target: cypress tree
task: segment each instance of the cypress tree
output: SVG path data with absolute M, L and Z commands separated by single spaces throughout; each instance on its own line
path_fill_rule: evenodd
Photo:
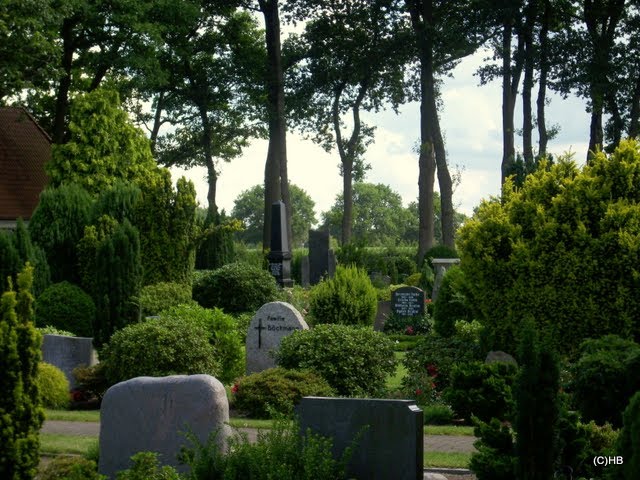
M 0 230 L 0 291 L 5 291 L 9 289 L 8 278 L 15 279 L 15 275 L 19 268 L 20 261 L 20 257 L 13 241 L 11 232 Z
M 517 480 L 549 480 L 553 477 L 557 446 L 557 426 L 559 414 L 559 370 L 557 357 L 547 342 L 542 342 L 538 339 L 533 321 L 525 321 L 523 325 L 519 355 L 521 368 L 515 391 L 517 410 L 515 425 L 517 461 Z
M 618 478 L 626 480 L 636 480 L 640 478 L 640 391 L 638 391 L 631 399 L 623 414 L 623 428 L 619 434 L 616 451 L 616 454 L 622 457 L 624 462 L 623 465 L 619 466 L 614 471 L 618 474 L 614 478 Z
M 41 357 L 41 334 L 34 328 L 33 298 L 31 291 L 33 276 L 33 268 L 28 263 L 17 278 L 18 290 L 17 294 L 12 289 L 13 281 L 9 280 L 10 289 L 2 295 L 0 302 L 0 378 L 0 462 L 0 478 L 10 480 L 23 480 L 35 478 L 39 460 L 39 433 L 44 417 L 36 381 L 38 363 Z

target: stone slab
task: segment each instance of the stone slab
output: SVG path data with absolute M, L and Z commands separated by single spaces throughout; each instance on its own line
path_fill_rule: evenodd
M 178 375 L 165 377 L 139 377 L 116 384 L 107 390 L 101 405 L 99 472 L 114 480 L 117 472 L 131 467 L 130 457 L 140 451 L 159 452 L 161 464 L 177 467 L 181 471 L 185 471 L 185 467 L 179 465 L 176 457 L 182 445 L 190 445 L 183 433 L 190 430 L 201 442 L 205 442 L 211 433 L 219 430 L 218 443 L 221 448 L 225 448 L 225 442 L 231 431 L 227 425 L 229 418 L 229 406 L 224 386 L 215 378 L 208 375 Z
M 77 384 L 72 373 L 75 368 L 82 366 L 92 366 L 98 363 L 97 355 L 90 337 L 74 337 L 51 334 L 46 334 L 43 336 L 42 351 L 43 361 L 53 365 L 62 370 L 69 381 L 70 388 L 75 388 Z
M 304 397 L 296 409 L 300 419 L 301 434 L 309 429 L 313 432 L 333 439 L 333 456 L 339 459 L 344 450 L 351 445 L 353 439 L 360 435 L 347 469 L 348 478 L 379 480 L 415 480 L 423 478 L 423 413 L 413 400 L 392 400 L 310 397 Z
M 392 292 L 391 309 L 394 314 L 404 317 L 411 317 L 424 314 L 425 304 L 425 296 L 424 291 L 419 288 L 411 286 L 407 286 L 396 289 Z
M 246 374 L 256 373 L 277 366 L 271 353 L 278 348 L 282 339 L 297 330 L 307 330 L 308 326 L 300 313 L 291 304 L 284 302 L 271 302 L 262 306 L 253 317 L 248 328 L 246 340 Z
M 374 330 L 382 332 L 384 328 L 385 323 L 391 312 L 391 301 L 378 301 L 377 308 L 376 316 L 374 322 Z

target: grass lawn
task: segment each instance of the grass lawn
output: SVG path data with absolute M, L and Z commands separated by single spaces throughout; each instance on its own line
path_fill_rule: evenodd
M 441 425 L 440 425 L 424 425 L 424 435 L 441 435 L 464 436 L 474 436 L 474 427 L 470 426 Z
M 55 434 L 40 433 L 40 452 L 47 455 L 62 454 L 78 454 L 82 455 L 87 453 L 89 449 L 98 444 L 98 437 L 94 436 L 75 436 Z
M 405 356 L 407 352 L 394 352 L 394 357 L 398 363 L 395 374 L 388 377 L 386 383 L 387 389 L 397 389 L 401 387 L 401 382 L 404 377 L 407 373 L 405 366 L 401 363 Z
M 86 422 L 98 422 L 100 419 L 100 410 L 57 410 L 45 409 L 45 419 L 48 420 L 69 421 Z
M 472 453 L 450 452 L 425 452 L 424 457 L 424 467 L 458 468 L 468 468 Z

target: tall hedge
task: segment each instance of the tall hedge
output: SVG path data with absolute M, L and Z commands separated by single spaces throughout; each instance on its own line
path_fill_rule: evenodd
M 461 265 L 470 286 L 474 308 L 485 326 L 487 347 L 509 350 L 514 343 L 523 311 L 533 316 L 539 328 L 549 332 L 563 352 L 573 353 L 582 340 L 612 333 L 640 339 L 640 165 L 640 143 L 629 140 L 622 142 L 612 155 L 598 153 L 587 167 L 580 169 L 570 157 L 562 158 L 552 166 L 543 162 L 536 172 L 528 176 L 522 188 L 516 190 L 510 180 L 504 185 L 502 198 L 483 202 L 474 215 L 460 230 Z
M 0 459 L 0 478 L 12 480 L 34 479 L 39 461 L 39 433 L 44 417 L 36 381 L 39 361 L 41 357 L 41 336 L 34 326 L 33 319 L 33 297 L 30 292 L 33 278 L 33 268 L 29 264 L 18 276 L 18 293 L 10 289 L 3 294 L 0 300 L 0 375 Z
M 17 280 L 17 274 L 24 266 L 28 261 L 34 267 L 33 294 L 37 296 L 50 285 L 50 271 L 44 251 L 38 246 L 33 244 L 28 230 L 22 219 L 18 219 L 15 231 L 12 232 L 5 230 L 0 231 L 0 291 L 4 291 L 8 289 L 7 277 L 11 277 L 14 282 Z

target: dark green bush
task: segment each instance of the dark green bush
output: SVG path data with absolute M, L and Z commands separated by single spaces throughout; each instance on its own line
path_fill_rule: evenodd
M 366 247 L 364 244 L 355 242 L 342 247 L 338 250 L 336 255 L 340 264 L 347 265 L 354 265 L 365 270 L 369 273 L 376 272 L 383 275 L 387 275 L 391 278 L 391 282 L 395 284 L 403 282 L 406 277 L 416 273 L 415 252 L 413 248 L 409 247 Z
M 135 454 L 131 458 L 133 465 L 130 469 L 118 472 L 117 476 L 117 480 L 180 480 L 184 478 L 171 466 L 161 466 L 158 459 L 158 453 L 154 452 L 143 451 Z
M 637 373 L 640 366 L 640 345 L 632 341 L 623 339 L 615 335 L 608 335 L 599 339 L 584 340 L 579 350 L 583 353 L 572 368 L 573 380 L 570 386 L 573 397 L 573 401 L 585 420 L 593 420 L 600 424 L 607 422 L 611 423 L 615 426 L 622 426 L 622 413 L 630 398 L 640 387 L 640 378 Z
M 180 374 L 209 374 L 217 377 L 221 368 L 214 348 L 208 340 L 210 333 L 196 323 L 169 318 L 148 320 L 128 326 L 114 333 L 109 342 L 101 351 L 101 361 L 104 365 L 104 374 L 109 383 L 113 384 L 139 376 L 149 376 L 156 377 Z
M 469 466 L 478 480 L 514 480 L 515 476 L 517 456 L 515 450 L 514 434 L 509 424 L 502 422 L 496 418 L 492 418 L 490 422 L 486 423 L 478 420 L 475 421 L 474 435 L 478 438 L 474 445 L 478 451 L 472 454 Z
M 92 298 L 79 287 L 65 281 L 50 286 L 37 298 L 35 306 L 36 321 L 39 326 L 50 326 L 73 333 L 78 336 L 85 337 L 92 337 L 96 313 L 96 308 Z
M 275 356 L 279 366 L 292 369 L 312 369 L 321 375 L 341 395 L 373 395 L 384 387 L 386 377 L 395 372 L 396 364 L 394 358 L 392 343 L 382 334 L 369 329 L 340 325 L 330 324 L 328 325 L 319 325 L 310 330 L 300 330 L 283 339 Z
M 384 328 L 384 333 L 402 333 L 408 335 L 421 335 L 429 333 L 432 327 L 432 319 L 425 309 L 425 314 L 411 317 L 405 317 L 396 315 L 392 312 L 385 321 Z
M 324 280 L 311 289 L 310 300 L 310 310 L 314 324 L 329 323 L 352 325 L 372 326 L 374 321 L 377 307 L 377 294 L 365 271 L 354 267 L 346 267 L 338 266 L 333 278 Z
M 96 462 L 77 456 L 56 456 L 38 473 L 38 480 L 103 480 L 107 477 L 98 474 Z
M 267 418 L 274 412 L 285 415 L 292 414 L 294 406 L 305 396 L 334 396 L 335 392 L 322 377 L 311 371 L 290 370 L 282 368 L 273 368 L 241 378 L 234 386 L 232 390 L 234 394 L 234 408 L 245 413 L 252 418 Z
M 215 349 L 216 361 L 220 363 L 219 379 L 224 382 L 230 382 L 244 372 L 244 359 L 242 348 L 241 338 L 237 330 L 237 321 L 230 315 L 225 314 L 222 310 L 216 308 L 212 309 L 206 309 L 196 304 L 188 305 L 184 304 L 173 307 L 160 313 L 160 318 L 173 320 L 185 323 L 192 323 L 204 329 L 207 333 L 209 341 Z
M 164 310 L 182 304 L 193 303 L 191 285 L 182 284 L 170 282 L 161 282 L 156 284 L 143 287 L 140 292 L 139 301 L 141 312 L 143 317 L 157 315 Z
M 430 405 L 426 405 L 423 409 L 424 423 L 426 425 L 444 425 L 451 424 L 453 420 L 453 410 L 447 405 L 439 403 L 435 403 Z
M 83 366 L 77 367 L 73 370 L 72 374 L 76 382 L 78 390 L 79 389 L 89 398 L 94 397 L 101 400 L 106 391 L 111 385 L 107 379 L 105 373 L 105 362 L 101 362 L 89 367 Z
M 640 476 L 640 391 L 637 391 L 632 397 L 624 411 L 623 416 L 623 427 L 619 435 L 616 447 L 616 453 L 624 459 L 624 464 L 621 466 L 617 466 L 617 471 L 622 474 L 615 477 L 616 478 L 627 480 L 637 480 Z
M 453 266 L 447 270 L 444 276 L 439 290 L 437 298 L 434 303 L 434 330 L 443 337 L 448 337 L 455 334 L 455 322 L 459 320 L 471 321 L 473 319 L 471 310 L 468 306 L 468 302 L 465 292 L 463 271 L 458 266 Z
M 503 420 L 511 419 L 513 414 L 514 402 L 512 390 L 518 368 L 514 365 L 500 362 L 488 364 L 480 362 L 471 362 L 454 365 L 451 372 L 449 387 L 443 392 L 444 400 L 449 403 L 458 416 L 470 421 L 472 415 L 483 421 L 487 422 L 494 417 Z
M 70 396 L 70 387 L 69 382 L 64 373 L 58 368 L 53 365 L 44 362 L 40 362 L 38 366 L 38 371 L 36 380 L 41 397 L 43 407 L 54 409 L 65 409 L 69 406 Z
M 222 309 L 227 313 L 254 312 L 264 304 L 275 300 L 277 296 L 277 285 L 273 276 L 265 270 L 243 263 L 230 263 L 198 279 L 193 286 L 193 298 L 202 306 L 206 308 L 217 307 Z

